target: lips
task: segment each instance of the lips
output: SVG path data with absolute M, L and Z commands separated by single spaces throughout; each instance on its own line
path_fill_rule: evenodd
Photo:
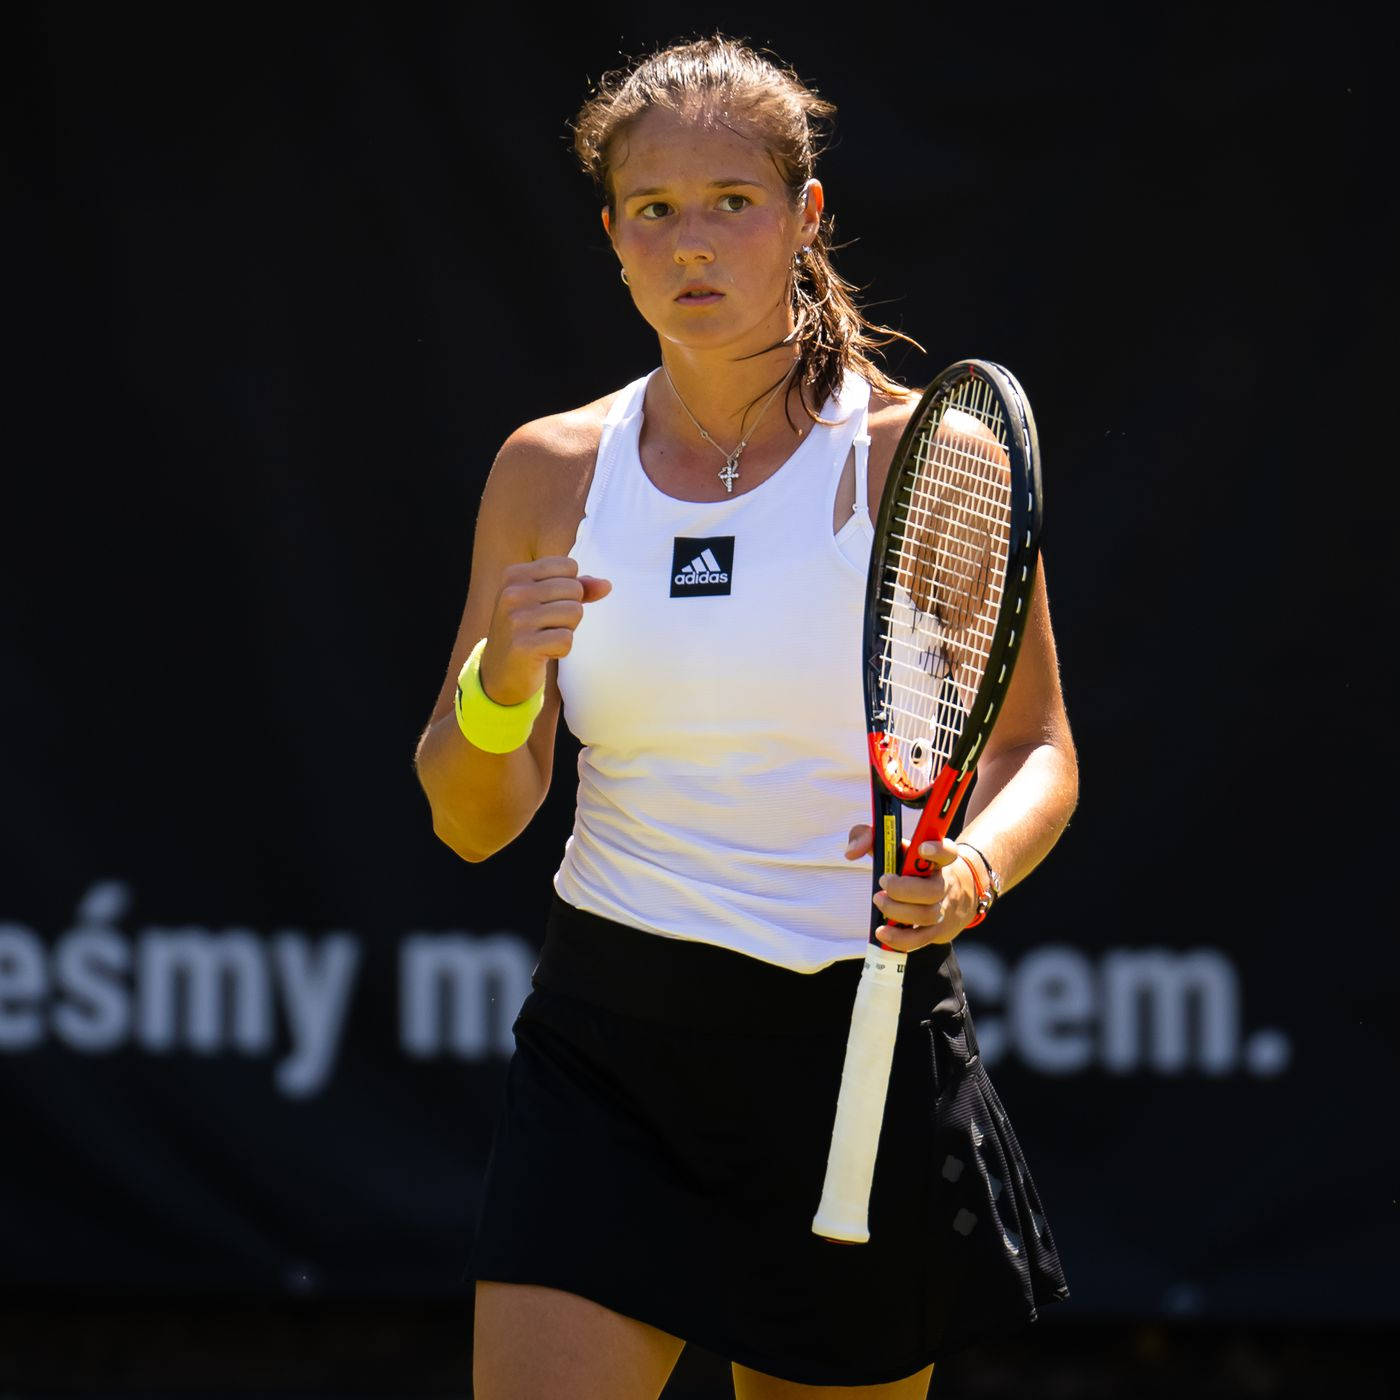
M 702 300 L 708 298 L 712 299 L 724 295 L 715 288 L 702 284 L 696 284 L 685 287 L 675 300 L 681 302 Z

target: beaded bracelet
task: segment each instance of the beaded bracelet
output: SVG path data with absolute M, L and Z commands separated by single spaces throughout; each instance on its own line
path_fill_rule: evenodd
M 454 710 L 459 728 L 466 739 L 476 747 L 490 753 L 503 754 L 519 748 L 525 743 L 543 706 L 544 686 L 526 700 L 514 705 L 499 705 L 486 694 L 480 680 L 480 661 L 487 640 L 484 636 L 474 647 L 459 674 L 454 701 Z

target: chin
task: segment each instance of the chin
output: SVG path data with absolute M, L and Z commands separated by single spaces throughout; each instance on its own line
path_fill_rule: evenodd
M 671 311 L 659 322 L 649 321 L 660 336 L 675 343 L 700 348 L 717 348 L 730 345 L 741 345 L 746 351 L 765 349 L 787 332 L 781 329 L 775 332 L 765 330 L 763 323 L 743 323 L 729 307 L 720 306 L 708 311 Z
M 677 344 L 692 345 L 699 347 L 725 344 L 743 334 L 742 330 L 727 319 L 706 317 L 702 318 L 692 312 L 681 315 L 669 315 L 659 322 L 652 320 L 651 325 L 658 335 Z

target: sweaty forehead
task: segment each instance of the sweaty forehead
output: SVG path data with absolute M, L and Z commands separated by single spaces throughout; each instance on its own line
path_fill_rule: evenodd
M 610 168 L 616 193 L 625 196 L 626 187 L 641 185 L 651 187 L 670 179 L 745 177 L 764 184 L 778 182 L 777 168 L 763 141 L 745 123 L 728 113 L 707 108 L 694 115 L 682 115 L 663 108 L 651 108 L 615 138 L 610 154 Z

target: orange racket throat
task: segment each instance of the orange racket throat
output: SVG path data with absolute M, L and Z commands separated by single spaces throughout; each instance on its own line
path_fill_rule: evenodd
M 921 802 L 924 811 L 902 857 L 901 874 L 925 876 L 933 867 L 933 862 L 917 854 L 920 846 L 928 840 L 941 840 L 945 835 L 975 770 L 963 771 L 946 764 L 926 794 L 916 789 L 899 761 L 896 751 L 884 731 L 868 731 L 868 750 L 871 764 L 881 781 L 893 796 L 906 803 Z

